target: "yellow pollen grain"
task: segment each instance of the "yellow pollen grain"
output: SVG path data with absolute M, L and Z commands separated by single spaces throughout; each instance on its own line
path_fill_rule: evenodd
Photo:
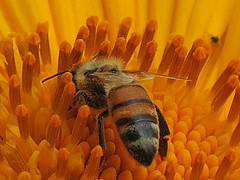
M 178 140 L 183 142 L 185 145 L 187 141 L 186 135 L 182 132 L 177 132 L 179 133 L 174 134 L 173 138 L 173 142 Z
M 141 41 L 141 34 L 136 32 L 137 33 L 133 33 L 129 39 L 127 43 L 126 50 L 124 54 L 123 55 L 123 60 L 124 64 L 127 64 L 132 56 L 136 48 L 139 44 Z
M 180 177 L 183 177 L 185 173 L 185 167 L 181 165 L 178 165 L 176 171 L 178 173 L 182 176 Z
M 17 117 L 18 125 L 20 132 L 22 138 L 24 139 L 28 139 L 30 134 L 29 128 L 28 115 L 28 110 L 23 104 L 16 106 L 16 113 Z
M 196 126 L 192 129 L 198 131 L 200 134 L 202 139 L 204 139 L 206 136 L 206 128 L 202 125 L 200 124 Z
M 187 125 L 189 131 L 192 127 L 192 121 L 190 117 L 186 115 L 187 116 L 182 116 L 179 118 L 179 122 L 183 121 L 183 123 L 184 121 Z
M 214 180 L 217 180 L 224 179 L 224 178 L 229 170 L 232 164 L 235 160 L 236 158 L 236 154 L 234 150 L 232 149 L 230 149 L 230 150 L 225 156 L 220 164 L 215 176 Z
M 147 178 L 148 172 L 147 174 L 147 169 L 143 166 L 140 166 L 136 167 L 136 168 L 133 172 L 133 179 L 143 180 Z
M 145 51 L 143 55 L 143 61 L 141 63 L 140 70 L 145 72 L 148 71 L 148 70 L 150 67 L 153 60 L 158 47 L 157 42 L 153 41 L 151 41 L 147 43 Z
M 36 62 L 36 59 L 34 55 L 30 52 L 28 52 L 23 62 L 22 79 L 22 85 L 23 91 L 30 93 L 29 92 L 31 91 L 33 78 L 34 71 L 34 67 Z
M 34 56 L 35 57 L 35 61 L 36 61 L 33 68 L 33 75 L 38 76 L 40 73 L 40 63 L 39 50 L 40 38 L 38 34 L 34 33 L 30 35 L 29 40 L 29 49 L 28 49 Z
M 68 66 L 69 70 L 72 66 L 72 65 L 77 63 L 80 62 L 81 58 L 82 58 L 83 54 L 84 51 L 86 46 L 85 42 L 81 39 L 77 39 L 74 44 L 74 46 L 69 57 L 68 64 L 69 62 Z
M 45 23 L 38 23 L 37 27 L 36 32 L 39 36 L 40 38 L 40 52 L 42 59 L 43 64 L 47 64 L 47 63 L 51 64 L 51 56 L 49 40 L 48 32 L 49 30 L 49 26 L 48 22 L 43 22 Z
M 204 141 L 202 141 L 199 145 L 200 150 L 201 150 L 207 154 L 208 156 L 211 152 L 211 147 L 209 143 L 210 142 Z
M 238 123 L 235 128 L 231 136 L 230 143 L 231 146 L 236 146 L 240 141 L 240 122 L 238 119 Z
M 191 164 L 192 160 L 190 153 L 187 149 L 182 149 L 184 150 L 180 151 L 178 155 L 177 154 L 178 163 L 183 166 L 187 169 L 188 169 Z
M 60 131 L 62 123 L 61 124 L 61 120 L 59 116 L 55 114 L 56 115 L 52 115 L 51 120 L 50 119 L 49 124 L 47 130 L 47 134 L 46 139 L 49 143 L 51 147 L 54 147 L 60 135 Z
M 223 105 L 226 101 L 233 91 L 239 84 L 238 76 L 234 75 L 231 75 L 228 80 L 221 89 L 213 100 L 211 105 L 212 109 L 216 111 L 221 107 L 223 106 Z
M 66 70 L 68 68 L 68 64 L 71 64 L 68 62 L 72 47 L 71 47 L 70 43 L 66 42 L 68 41 L 63 41 L 60 45 L 59 51 L 58 62 L 58 72 L 60 72 Z
M 77 35 L 76 40 L 79 39 L 83 39 L 86 43 L 87 38 L 88 39 L 90 32 L 87 26 L 81 26 L 79 30 Z
M 96 27 L 97 29 L 98 17 L 96 16 L 92 16 L 87 19 L 86 24 L 89 30 L 89 35 L 87 39 L 86 40 L 86 48 L 85 55 L 87 58 L 91 57 L 91 56 L 93 53 L 95 45 Z
M 192 141 L 191 140 L 195 141 L 199 144 L 201 141 L 201 134 L 196 130 L 192 130 L 187 136 L 188 141 Z
M 126 40 L 129 31 L 132 24 L 132 19 L 131 17 L 127 17 L 123 19 L 119 26 L 118 34 L 117 37 L 124 37 Z
M 116 150 L 115 144 L 112 142 L 107 142 L 106 145 L 106 149 L 104 153 L 104 156 L 108 157 L 114 154 L 115 154 Z
M 191 140 L 187 142 L 185 146 L 186 148 L 190 153 L 192 158 L 193 158 L 194 154 L 197 152 L 199 152 L 199 148 L 200 150 L 198 143 L 196 141 L 192 140 Z
M 227 119 L 230 123 L 234 121 L 237 117 L 240 112 L 240 108 L 239 104 L 240 100 L 240 86 L 238 86 L 235 91 L 235 93 L 230 109 L 228 114 Z
M 110 56 L 116 57 L 120 58 L 118 57 L 121 57 L 126 50 L 126 47 L 127 43 L 125 39 L 126 38 L 120 37 L 116 40 L 114 47 Z
M 119 173 L 121 162 L 121 160 L 119 156 L 117 155 L 113 155 L 109 157 L 108 157 L 105 163 L 104 162 L 104 166 L 103 169 L 107 169 L 108 168 L 113 167 L 117 173 Z
M 105 179 L 111 180 L 115 180 L 117 176 L 117 174 L 115 168 L 111 167 L 106 169 L 101 173 L 100 178 Z
M 150 20 L 147 24 L 143 35 L 142 40 L 139 51 L 138 56 L 137 58 L 139 62 L 142 62 L 143 55 L 148 42 L 152 40 L 153 40 L 154 35 L 157 29 L 157 21 L 153 20 Z
M 215 154 L 211 154 L 207 157 L 206 162 L 206 163 L 209 169 L 213 168 L 214 167 L 219 165 L 219 161 L 217 156 Z
M 17 76 L 16 75 L 12 75 L 9 80 L 9 99 L 11 107 L 13 113 L 15 113 L 15 112 L 17 105 L 21 103 L 20 88 L 20 82 Z
M 183 45 L 181 45 L 175 49 L 174 54 L 172 65 L 170 67 L 169 71 L 168 76 L 177 77 L 178 77 L 178 73 L 179 74 L 182 67 L 184 61 L 187 54 L 187 47 Z M 168 83 L 172 83 L 176 81 L 175 80 L 169 79 L 167 81 Z
M 188 128 L 187 123 L 183 121 L 179 121 L 179 123 L 178 121 L 174 128 L 174 130 L 176 133 L 179 132 L 183 132 L 185 134 L 189 133 L 188 132 Z
M 117 179 L 118 180 L 127 180 L 125 179 L 132 180 L 133 179 L 132 174 L 130 170 L 126 170 L 121 173 L 119 175 Z
M 178 140 L 173 143 L 174 145 L 175 154 L 178 155 L 184 148 L 185 150 L 185 146 L 183 142 Z
M 237 67 L 239 64 L 239 60 L 235 59 L 234 59 L 230 61 L 228 65 L 222 73 L 214 84 L 212 88 L 211 87 L 211 92 L 215 95 L 219 92 L 224 85 L 225 83 L 228 79 L 235 71 Z
M 97 30 L 96 38 L 95 47 L 94 54 L 97 54 L 99 52 L 102 42 L 104 42 L 106 38 L 108 30 L 109 30 L 109 25 L 108 21 L 104 21 L 102 22 L 98 25 Z
M 211 153 L 215 153 L 216 150 L 218 145 L 217 142 L 217 138 L 214 136 L 209 136 L 205 139 L 208 143 L 209 141 L 209 143 L 211 147 Z
M 149 175 L 146 180 L 151 180 L 160 179 L 161 175 L 161 172 L 157 170 L 153 170 Z
M 67 164 L 67 162 L 70 156 L 70 154 L 67 150 L 66 148 L 61 148 L 61 150 L 60 148 L 57 156 L 57 160 L 56 175 L 57 178 L 62 178 L 64 177 Z
M 114 141 L 115 139 L 115 137 L 113 129 L 109 128 L 108 128 L 104 130 L 105 138 L 106 142 L 110 141 Z
M 177 47 L 178 47 L 184 43 L 184 40 L 183 36 L 180 35 L 176 35 L 173 39 L 171 44 L 169 48 L 166 52 L 162 58 L 161 62 L 158 68 L 158 72 L 161 74 L 162 74 L 169 68 L 173 61 L 174 55 L 174 53 Z

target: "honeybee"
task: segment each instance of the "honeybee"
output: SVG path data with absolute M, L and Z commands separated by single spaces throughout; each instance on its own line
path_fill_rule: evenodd
M 111 115 L 123 143 L 130 155 L 141 164 L 148 167 L 152 162 L 158 150 L 161 157 L 166 157 L 168 147 L 167 140 L 168 142 L 167 136 L 170 134 L 168 126 L 159 108 L 153 103 L 144 87 L 140 84 L 139 79 L 149 77 L 152 75 L 138 71 L 124 71 L 121 61 L 113 58 L 100 59 L 92 58 L 92 59 L 82 64 L 77 65 L 70 72 L 74 75 L 72 79 L 76 86 L 76 91 L 72 103 L 72 107 L 86 104 L 93 109 L 105 109 L 97 117 L 99 131 L 99 143 L 104 151 L 105 149 L 104 127 L 103 118 Z M 43 82 L 49 79 L 65 72 L 63 71 L 43 80 Z

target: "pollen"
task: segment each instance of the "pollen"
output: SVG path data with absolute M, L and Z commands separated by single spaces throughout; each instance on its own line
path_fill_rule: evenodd
M 61 43 L 60 46 L 59 50 L 58 63 L 58 72 L 59 72 L 63 71 L 67 69 L 66 65 L 67 63 L 67 65 L 70 64 L 69 59 L 71 51 L 71 49 L 72 49 L 70 44 L 67 42 L 65 41 Z
M 95 45 L 95 49 L 94 54 L 97 54 L 99 52 L 101 45 L 105 40 L 109 29 L 109 23 L 106 21 L 104 21 L 100 23 L 97 28 L 96 40 Z
M 15 113 L 16 107 L 21 103 L 20 90 L 20 82 L 17 76 L 16 75 L 12 75 L 9 80 L 9 96 L 11 108 L 12 112 Z
M 118 57 L 121 57 L 126 50 L 126 47 L 127 43 L 124 37 L 120 37 L 117 39 L 111 54 L 110 56 L 116 57 L 120 58 Z
M 132 24 L 132 19 L 131 17 L 127 17 L 123 19 L 119 26 L 118 33 L 117 37 L 124 37 L 126 40 L 129 31 Z

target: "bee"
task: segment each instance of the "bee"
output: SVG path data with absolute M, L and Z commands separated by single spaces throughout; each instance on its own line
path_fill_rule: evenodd
M 123 143 L 130 155 L 141 164 L 148 167 L 152 162 L 157 152 L 157 150 L 162 158 L 166 156 L 168 147 L 167 140 L 168 142 L 167 136 L 170 134 L 168 126 L 159 108 L 153 103 L 144 87 L 140 84 L 139 80 L 152 76 L 152 74 L 139 71 L 124 71 L 121 61 L 114 58 L 106 58 L 100 59 L 92 58 L 92 59 L 82 64 L 77 65 L 70 70 L 73 76 L 72 80 L 76 86 L 76 91 L 72 103 L 72 107 L 84 105 L 85 104 L 94 109 L 104 109 L 96 118 L 98 122 L 99 143 L 103 150 L 105 150 L 104 126 L 103 119 L 104 118 L 111 115 Z M 51 78 L 64 73 L 65 71 L 63 71 L 43 80 L 43 82 Z

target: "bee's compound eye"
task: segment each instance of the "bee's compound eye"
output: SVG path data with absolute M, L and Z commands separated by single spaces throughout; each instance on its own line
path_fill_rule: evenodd
M 101 72 L 108 72 L 115 73 L 119 72 L 118 67 L 113 65 L 105 65 L 98 70 Z

